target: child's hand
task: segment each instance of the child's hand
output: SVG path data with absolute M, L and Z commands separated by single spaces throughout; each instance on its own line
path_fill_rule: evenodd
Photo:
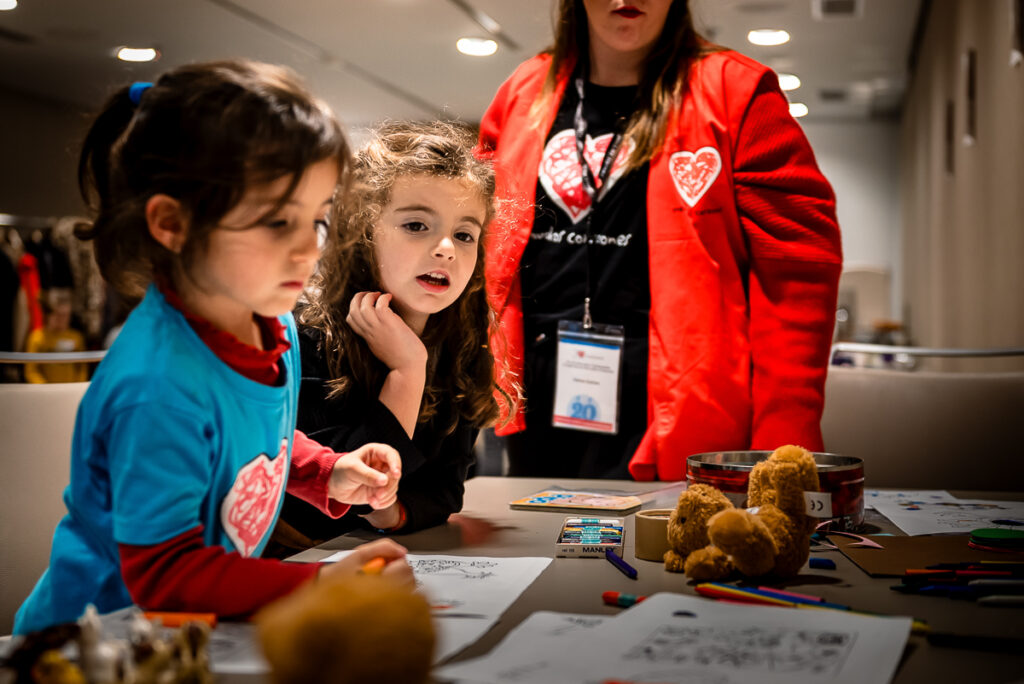
M 329 489 L 330 497 L 342 503 L 357 505 L 368 504 L 377 509 L 385 508 L 395 503 L 397 499 L 397 489 L 401 474 L 401 462 L 398 452 L 393 448 L 385 444 L 370 443 L 342 456 L 336 461 L 330 478 Z
M 397 502 L 385 508 L 375 510 L 370 513 L 361 516 L 372 525 L 379 530 L 389 530 L 399 524 L 401 520 L 401 515 L 399 511 L 399 504 Z
M 421 340 L 389 305 L 392 298 L 391 294 L 375 292 L 359 292 L 353 296 L 346 321 L 352 329 L 366 341 L 372 353 L 391 370 L 415 368 L 421 370 L 425 369 L 427 358 L 427 351 Z
M 400 584 L 412 587 L 415 582 L 411 568 L 405 560 L 406 549 L 392 540 L 387 538 L 377 540 L 358 546 L 349 554 L 335 563 L 321 565 L 320 577 L 324 579 L 355 575 L 364 565 L 375 558 L 383 558 L 386 563 L 380 575 L 388 577 Z

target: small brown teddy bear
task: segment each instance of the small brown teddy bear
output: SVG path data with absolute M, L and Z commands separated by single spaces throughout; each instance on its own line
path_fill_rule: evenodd
M 735 508 L 724 494 L 708 485 L 696 484 L 681 493 L 677 507 L 670 517 L 668 528 L 669 551 L 665 554 L 666 569 L 675 572 L 684 571 L 690 578 L 701 581 L 725 578 L 735 570 L 749 577 L 768 575 L 787 577 L 797 575 L 809 556 L 809 541 L 818 521 L 806 515 L 805 491 L 820 491 L 816 465 L 812 454 L 800 446 L 786 445 L 775 450 L 768 459 L 753 466 L 748 482 L 747 510 Z
M 377 575 L 359 575 L 352 577 L 317 581 L 267 606 L 256 617 L 261 647 L 271 667 L 270 681 L 274 684 L 305 684 L 309 682 L 336 684 L 361 684 L 369 681 L 384 684 L 426 684 L 429 680 L 435 642 L 430 605 L 424 597 Z

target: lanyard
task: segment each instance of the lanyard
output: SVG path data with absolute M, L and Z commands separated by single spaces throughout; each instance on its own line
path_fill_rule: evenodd
M 590 199 L 591 204 L 590 211 L 584 220 L 586 260 L 586 285 L 584 302 L 583 329 L 589 329 L 593 326 L 590 311 L 591 277 L 591 222 L 599 199 L 606 187 L 606 183 L 620 146 L 623 136 L 621 131 L 616 131 L 606 151 L 599 170 L 596 182 L 584 153 L 587 129 L 587 124 L 583 115 L 584 93 L 584 80 L 582 76 L 576 76 L 575 83 L 578 99 L 574 117 L 574 125 L 576 141 L 576 148 L 581 169 L 581 179 L 583 188 Z

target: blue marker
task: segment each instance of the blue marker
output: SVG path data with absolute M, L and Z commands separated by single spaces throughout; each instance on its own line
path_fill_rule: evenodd
M 607 549 L 605 552 L 605 558 L 630 579 L 637 580 L 637 570 L 631 566 L 611 549 Z

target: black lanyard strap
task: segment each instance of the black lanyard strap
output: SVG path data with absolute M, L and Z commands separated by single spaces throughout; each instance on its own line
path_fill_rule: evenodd
M 606 189 L 606 184 L 623 138 L 622 131 L 616 130 L 603 157 L 596 182 L 585 155 L 585 148 L 587 133 L 587 123 L 583 114 L 584 98 L 584 80 L 582 76 L 576 76 L 575 83 L 578 99 L 574 117 L 574 126 L 576 142 L 576 148 L 581 169 L 581 180 L 583 188 L 590 200 L 590 211 L 584 219 L 586 276 L 583 321 L 583 328 L 588 330 L 592 328 L 592 319 L 590 311 L 591 277 L 591 234 L 592 218 L 596 210 L 597 204 Z
M 600 189 L 598 189 L 591 169 L 585 158 L 585 145 L 587 134 L 587 124 L 583 114 L 584 94 L 584 81 L 582 77 L 576 77 L 575 84 L 578 95 L 578 101 L 574 117 L 574 126 L 576 137 L 576 147 L 581 168 L 582 184 L 591 201 L 591 213 L 593 213 L 596 203 L 605 190 L 607 180 L 616 157 L 623 138 L 622 131 L 615 131 L 603 158 L 598 174 Z

